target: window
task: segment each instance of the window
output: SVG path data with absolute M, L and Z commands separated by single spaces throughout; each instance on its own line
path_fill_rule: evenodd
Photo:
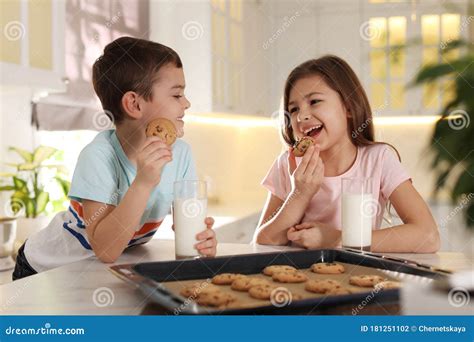
M 369 0 L 366 14 L 369 30 L 366 47 L 368 51 L 369 64 L 366 79 L 367 91 L 374 112 L 392 115 L 423 114 L 438 114 L 443 106 L 453 98 L 454 83 L 451 78 L 418 88 L 408 88 L 407 85 L 411 82 L 422 65 L 437 63 L 445 63 L 459 56 L 459 50 L 453 50 L 448 53 L 443 53 L 445 46 L 450 42 L 461 38 L 462 31 L 461 14 L 457 13 L 446 13 L 445 7 L 427 6 L 397 1 Z M 385 14 L 392 13 L 391 17 Z
M 442 54 L 443 46 L 448 42 L 456 40 L 460 38 L 460 14 L 444 14 L 442 15 L 422 15 L 421 20 L 422 54 L 422 65 L 450 62 L 449 61 L 459 56 L 459 49 L 452 50 L 445 54 Z M 429 85 L 423 85 L 423 107 L 429 109 L 438 109 L 448 103 L 453 97 L 452 92 L 454 83 L 452 79 L 447 79 L 442 81 L 438 81 Z
M 212 12 L 212 43 L 213 65 L 213 101 L 217 106 L 217 110 L 221 109 L 225 110 L 238 108 L 242 100 L 242 78 L 240 72 L 243 65 L 242 46 L 242 0 L 211 0 Z
M 396 48 L 406 43 L 406 17 L 377 17 L 370 19 L 370 29 L 374 32 L 373 36 L 370 40 L 371 49 L 370 54 L 371 94 L 372 106 L 376 109 L 388 107 L 394 109 L 405 109 L 405 94 L 404 85 L 406 81 L 406 51 Z

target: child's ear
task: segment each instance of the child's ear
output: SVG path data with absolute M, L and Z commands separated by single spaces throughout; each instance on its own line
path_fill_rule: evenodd
M 353 117 L 351 112 L 350 109 L 346 109 L 346 112 L 347 118 L 351 118 L 352 120 L 352 116 Z
M 127 115 L 131 117 L 133 119 L 140 119 L 143 115 L 143 114 L 140 107 L 139 99 L 139 95 L 136 93 L 132 91 L 128 91 L 122 96 L 122 100 L 121 103 L 123 108 Z

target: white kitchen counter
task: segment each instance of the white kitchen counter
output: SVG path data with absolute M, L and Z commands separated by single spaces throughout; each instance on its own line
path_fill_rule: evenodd
M 107 268 L 113 264 L 103 264 L 94 257 L 0 286 L 0 315 L 23 315 L 27 314 L 40 315 L 136 315 L 141 314 L 148 301 L 143 294 L 112 274 Z M 152 240 L 148 244 L 139 246 L 123 254 L 115 264 L 134 263 L 138 262 L 174 260 L 174 242 L 169 240 Z M 393 254 L 396 256 L 436 266 L 455 270 L 472 269 L 472 260 L 467 260 L 461 253 L 438 253 L 436 254 Z M 269 252 L 294 249 L 287 247 L 277 247 L 243 244 L 231 244 L 221 243 L 218 247 L 218 256 L 228 255 Z M 102 291 L 104 296 L 113 297 L 113 303 L 103 307 L 94 304 L 94 291 Z

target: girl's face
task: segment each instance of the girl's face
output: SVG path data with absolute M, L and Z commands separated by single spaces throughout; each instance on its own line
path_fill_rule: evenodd
M 292 130 L 296 141 L 304 136 L 311 136 L 320 147 L 322 151 L 326 150 L 345 139 L 349 139 L 348 131 L 347 112 L 338 93 L 328 86 L 324 80 L 318 75 L 313 75 L 301 79 L 296 82 L 289 95 L 288 111 L 290 114 Z
M 160 69 L 158 73 L 158 80 L 153 84 L 152 97 L 152 101 L 144 101 L 140 104 L 143 111 L 145 124 L 157 118 L 165 118 L 170 120 L 176 127 L 178 137 L 184 136 L 184 124 L 183 119 L 185 110 L 190 107 L 190 103 L 184 95 L 185 83 L 183 69 L 169 64 Z

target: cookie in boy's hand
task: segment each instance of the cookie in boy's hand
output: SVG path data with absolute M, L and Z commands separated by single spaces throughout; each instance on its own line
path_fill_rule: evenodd
M 148 123 L 146 130 L 146 137 L 156 136 L 160 137 L 166 144 L 170 146 L 176 141 L 177 135 L 176 129 L 174 125 L 170 120 L 163 118 L 158 118 Z
M 310 137 L 308 136 L 304 136 L 294 144 L 293 153 L 295 157 L 302 157 L 310 146 L 314 144 L 314 140 Z

